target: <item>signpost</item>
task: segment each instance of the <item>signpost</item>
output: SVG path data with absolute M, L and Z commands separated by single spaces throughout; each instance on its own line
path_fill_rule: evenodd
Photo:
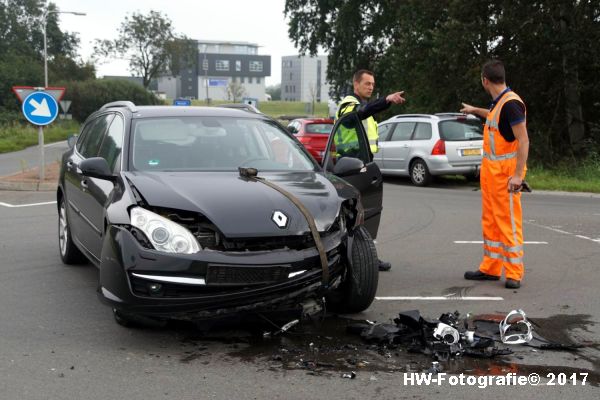
M 22 111 L 26 119 L 31 123 L 38 126 L 38 140 L 40 151 L 40 159 L 39 178 L 42 182 L 45 177 L 45 167 L 44 144 L 43 127 L 53 122 L 58 115 L 59 109 L 58 103 L 62 98 L 65 88 L 46 88 L 32 87 L 16 86 L 12 89 L 22 103 Z

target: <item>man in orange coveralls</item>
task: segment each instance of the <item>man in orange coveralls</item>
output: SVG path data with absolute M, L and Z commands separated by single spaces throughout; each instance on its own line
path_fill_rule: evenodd
M 526 109 L 523 100 L 506 85 L 504 65 L 499 60 L 492 60 L 483 65 L 481 79 L 483 87 L 493 100 L 489 109 L 477 108 L 464 103 L 461 112 L 485 118 L 483 153 L 480 177 L 482 200 L 483 251 L 484 255 L 478 270 L 465 272 L 464 277 L 469 280 L 499 280 L 504 266 L 506 280 L 505 287 L 511 289 L 519 288 L 524 273 L 523 258 L 523 234 L 522 230 L 521 187 L 526 171 L 529 143 L 526 125 Z

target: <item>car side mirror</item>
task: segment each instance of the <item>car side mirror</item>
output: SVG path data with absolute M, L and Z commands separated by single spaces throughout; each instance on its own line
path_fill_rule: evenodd
M 94 157 L 81 161 L 79 164 L 82 175 L 101 179 L 112 181 L 116 181 L 116 177 L 114 176 L 109 168 L 107 161 L 101 157 Z
M 76 143 L 78 138 L 78 134 L 70 134 L 67 139 L 67 143 L 70 149 L 74 147 Z
M 333 174 L 340 177 L 352 175 L 362 172 L 365 167 L 365 165 L 363 161 L 357 158 L 351 157 L 343 157 L 338 160 L 333 169 Z

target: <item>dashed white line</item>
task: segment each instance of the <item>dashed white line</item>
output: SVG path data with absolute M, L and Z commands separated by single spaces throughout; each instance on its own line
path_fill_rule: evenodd
M 420 301 L 452 301 L 456 300 L 461 301 L 502 301 L 505 299 L 503 297 L 483 296 L 466 296 L 462 297 L 442 296 L 393 296 L 391 297 L 375 297 L 376 300 L 385 301 L 411 301 L 415 300 Z
M 454 241 L 455 244 L 483 244 L 483 241 Z M 544 244 L 544 245 L 548 244 L 548 242 L 542 241 L 525 241 L 524 244 Z
M 538 224 L 535 223 L 530 221 L 524 221 L 524 222 L 537 227 L 553 231 L 559 233 L 571 236 L 582 239 L 591 241 L 596 243 L 600 243 L 600 238 L 596 239 L 593 239 L 589 237 L 572 233 L 562 230 L 551 227 Z
M 51 201 L 49 202 L 33 203 L 27 204 L 23 204 L 15 205 L 7 203 L 1 202 L 0 201 L 0 206 L 2 206 L 10 208 L 15 208 L 28 207 L 45 205 L 52 204 L 56 204 L 56 201 Z

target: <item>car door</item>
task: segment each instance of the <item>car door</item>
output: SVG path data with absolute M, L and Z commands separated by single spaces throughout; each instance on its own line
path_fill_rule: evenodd
M 114 188 L 114 183 L 107 180 L 89 177 L 85 177 L 87 184 L 87 197 L 82 207 L 82 214 L 90 221 L 93 228 L 90 232 L 92 236 L 87 246 L 95 257 L 100 261 L 103 240 L 104 228 L 104 220 L 105 208 Z M 116 114 L 107 129 L 96 156 L 104 158 L 106 160 L 111 171 L 116 172 L 120 170 L 121 150 L 123 145 L 124 131 L 124 119 L 120 114 Z
M 383 123 L 378 126 L 378 152 L 374 154 L 374 162 L 378 165 L 380 169 L 384 169 L 383 162 L 385 155 L 385 150 L 388 144 L 389 135 L 393 130 L 396 124 L 392 123 Z
M 383 166 L 385 170 L 392 170 L 395 172 L 399 172 L 406 171 L 408 167 L 408 158 L 410 150 L 410 142 L 416 123 L 414 122 L 398 122 L 387 143 L 384 152 Z
M 328 142 L 323 163 L 326 172 L 333 173 L 333 168 L 339 159 L 346 157 L 351 157 L 359 159 L 364 163 L 364 167 L 357 173 L 341 177 L 355 187 L 361 194 L 361 199 L 365 214 L 365 226 L 373 238 L 376 238 L 382 210 L 383 181 L 381 171 L 374 161 L 369 146 L 367 136 L 362 123 L 357 114 L 353 112 L 345 115 L 336 121 Z
M 113 112 L 99 115 L 87 124 L 81 142 L 78 142 L 71 160 L 67 161 L 66 184 L 67 199 L 71 212 L 68 217 L 73 216 L 75 230 L 73 236 L 85 250 L 95 258 L 99 258 L 99 249 L 102 244 L 97 242 L 102 229 L 102 223 L 95 217 L 92 193 L 96 191 L 98 179 L 84 176 L 78 166 L 80 162 L 87 158 L 96 157 L 101 145 L 108 127 L 114 116 Z

